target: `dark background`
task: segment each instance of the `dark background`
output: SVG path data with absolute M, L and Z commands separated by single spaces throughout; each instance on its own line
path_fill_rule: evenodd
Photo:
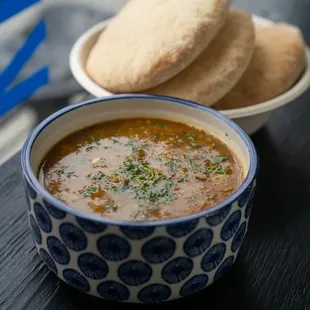
M 234 308 L 244 310 L 271 309 L 299 310 L 310 309 L 310 163 L 310 91 L 293 103 L 275 112 L 265 128 L 253 136 L 261 161 L 261 167 L 255 201 L 248 234 L 241 249 L 240 255 L 231 271 L 219 281 L 202 292 L 189 298 L 156 306 L 118 305 L 124 309 L 131 309 L 145 307 L 152 309 L 156 307 L 168 306 L 172 309 L 178 309 L 183 305 L 193 309 L 230 309 Z M 26 207 L 19 163 L 19 153 L 0 167 L 0 309 L 32 309 L 101 309 L 115 305 L 77 292 L 62 282 L 45 268 L 36 253 L 27 222 Z M 234 6 L 247 9 L 256 14 L 278 21 L 285 21 L 298 25 L 303 32 L 306 42 L 310 45 L 310 0 L 240 0 L 232 2 Z

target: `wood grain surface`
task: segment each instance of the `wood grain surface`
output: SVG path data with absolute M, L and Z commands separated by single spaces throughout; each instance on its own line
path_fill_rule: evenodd
M 183 305 L 191 309 L 225 309 L 252 310 L 268 309 L 301 310 L 310 309 L 310 145 L 310 90 L 302 98 L 274 113 L 267 127 L 256 134 L 253 138 L 261 160 L 261 168 L 258 180 L 258 187 L 248 233 L 236 262 L 231 271 L 218 282 L 192 297 L 165 304 L 172 309 L 178 309 Z M 109 309 L 115 305 L 77 292 L 62 282 L 45 267 L 36 253 L 26 218 L 26 208 L 19 161 L 19 153 L 0 167 L 0 309 L 24 310 L 51 309 L 59 310 L 66 309 Z M 306 0 L 271 0 L 257 2 L 257 7 L 252 9 L 253 13 L 295 23 L 303 30 L 307 42 L 310 43 L 310 31 L 307 20 L 310 9 L 310 2 Z M 118 304 L 121 309 L 138 309 L 147 306 Z M 233 1 L 241 7 L 251 8 L 250 1 Z M 146 307 L 152 309 L 160 307 L 155 305 Z

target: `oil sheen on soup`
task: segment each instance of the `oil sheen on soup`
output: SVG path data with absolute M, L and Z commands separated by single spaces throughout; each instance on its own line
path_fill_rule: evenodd
M 83 211 L 114 219 L 128 221 L 150 221 L 167 219 L 185 216 L 205 210 L 223 201 L 237 189 L 243 180 L 243 174 L 241 166 L 232 151 L 221 141 L 204 131 L 181 123 L 158 119 L 141 119 L 118 120 L 102 123 L 76 132 L 65 138 L 52 148 L 42 163 L 39 173 L 39 180 L 51 194 L 71 207 Z

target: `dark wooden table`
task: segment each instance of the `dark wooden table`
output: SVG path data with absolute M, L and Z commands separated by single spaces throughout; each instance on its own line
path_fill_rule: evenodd
M 302 98 L 274 113 L 268 125 L 253 137 L 261 160 L 261 169 L 258 181 L 258 188 L 251 219 L 249 231 L 236 263 L 232 269 L 223 279 L 193 297 L 166 304 L 172 309 L 179 309 L 183 304 L 190 309 L 230 309 L 235 308 L 239 310 L 274 309 L 297 310 L 310 309 L 310 92 L 308 91 Z M 0 167 L 0 309 L 24 310 L 51 309 L 104 309 L 115 305 L 77 292 L 62 282 L 45 268 L 37 255 L 31 238 L 26 216 L 26 207 L 19 163 L 19 153 Z M 303 30 L 307 43 L 310 44 L 310 32 L 308 20 L 310 5 L 309 0 L 271 0 L 256 1 L 253 12 L 278 20 L 285 20 L 296 24 Z M 241 0 L 233 4 L 251 9 L 254 4 Z M 147 306 L 133 305 L 116 305 L 126 309 L 135 309 Z M 155 305 L 147 308 L 160 307 Z

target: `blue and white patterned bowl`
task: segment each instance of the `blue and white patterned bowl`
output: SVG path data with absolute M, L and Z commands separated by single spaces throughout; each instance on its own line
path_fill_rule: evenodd
M 246 134 L 234 123 L 216 111 L 190 102 L 169 97 L 142 95 L 119 95 L 89 101 L 62 109 L 45 120 L 32 132 L 24 146 L 21 158 L 28 204 L 28 216 L 32 235 L 39 254 L 50 270 L 67 283 L 80 291 L 109 300 L 144 303 L 166 301 L 187 296 L 201 290 L 215 281 L 225 274 L 235 261 L 241 244 L 246 233 L 251 210 L 258 165 L 258 161 L 254 146 Z M 71 208 L 51 195 L 41 186 L 36 177 L 42 159 L 52 146 L 65 136 L 83 127 L 108 120 L 141 116 L 156 117 L 186 122 L 205 128 L 223 141 L 233 149 L 247 173 L 246 179 L 237 191 L 226 200 L 212 208 L 196 214 L 180 218 L 153 222 L 128 222 L 113 220 L 82 212 Z

